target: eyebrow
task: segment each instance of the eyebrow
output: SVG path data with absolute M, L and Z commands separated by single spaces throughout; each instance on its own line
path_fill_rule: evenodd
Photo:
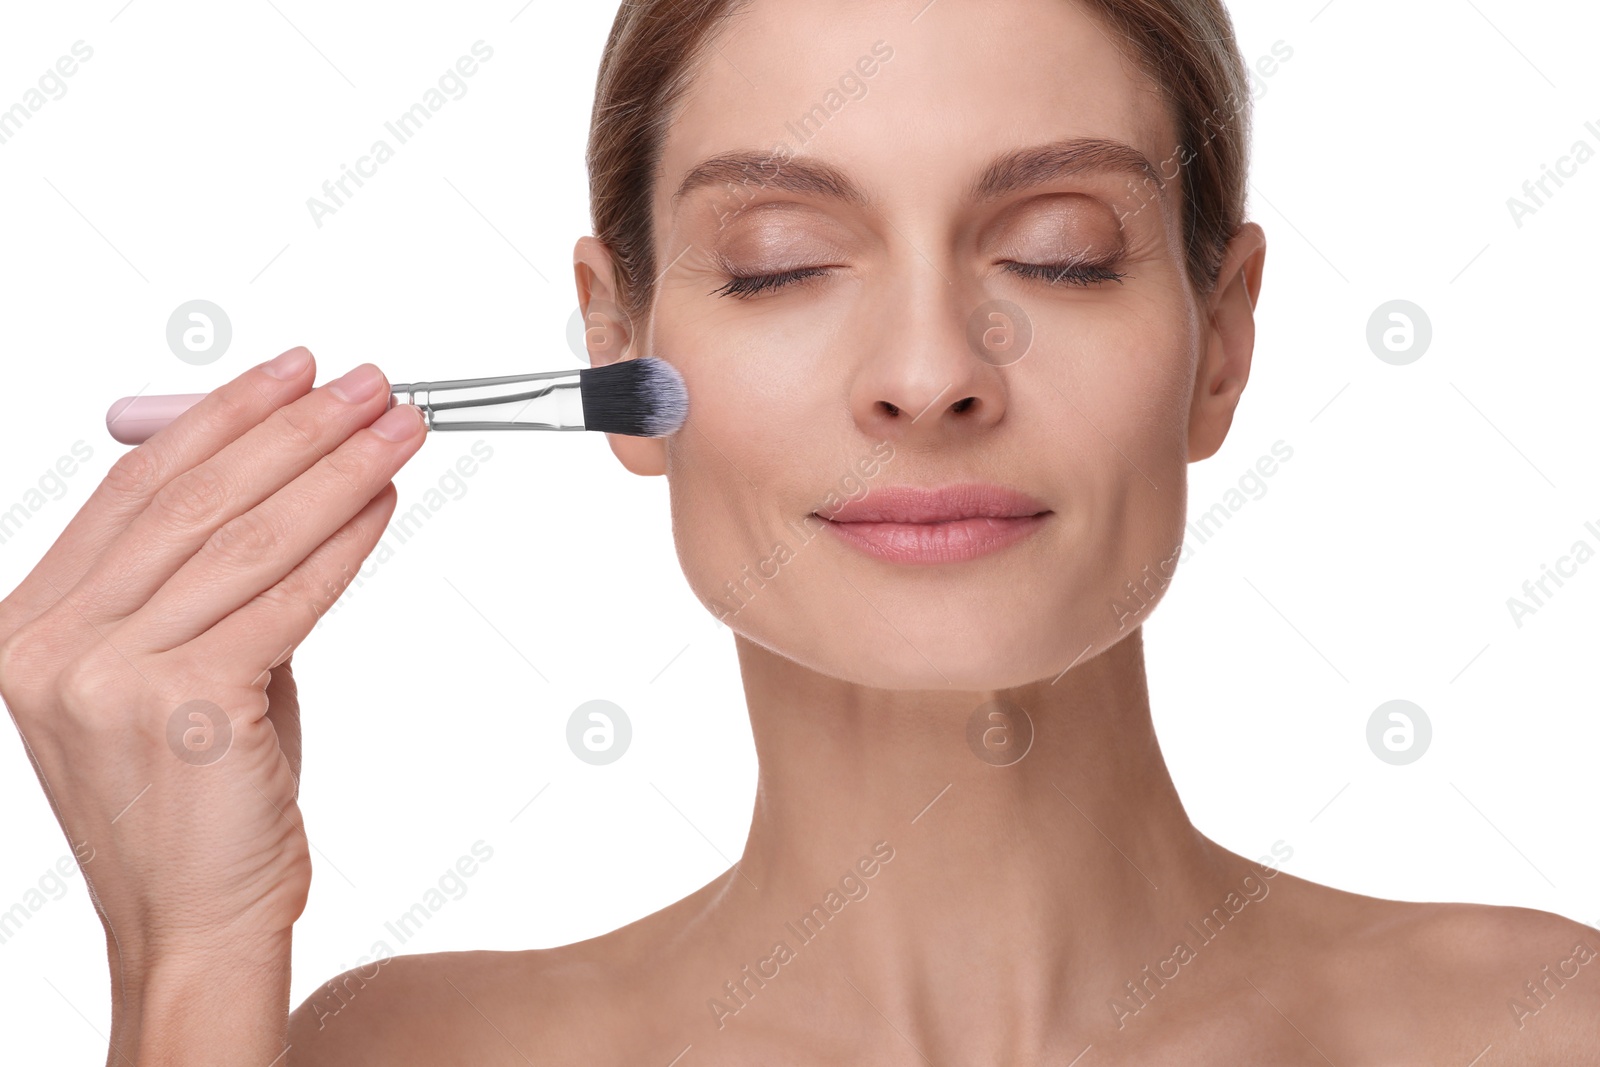
M 1142 152 L 1123 142 L 1100 138 L 1071 138 L 1009 151 L 995 158 L 969 186 L 964 196 L 970 203 L 987 203 L 1015 192 L 1081 174 L 1097 172 L 1124 173 L 1163 188 L 1166 182 Z M 822 161 L 797 157 L 784 159 L 769 152 L 739 151 L 712 156 L 691 168 L 672 197 L 673 204 L 702 186 L 748 185 L 809 195 L 865 207 L 871 200 L 841 169 Z

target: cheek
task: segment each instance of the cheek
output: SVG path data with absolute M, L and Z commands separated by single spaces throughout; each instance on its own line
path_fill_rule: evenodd
M 1067 309 L 1039 312 L 1046 324 L 1039 331 L 1043 372 L 1055 380 L 1042 385 L 1045 396 L 1062 410 L 1062 424 L 1070 435 L 1075 455 L 1093 460 L 1093 468 L 1137 475 L 1140 468 L 1159 486 L 1170 482 L 1174 464 L 1181 475 L 1187 460 L 1186 440 L 1199 334 L 1193 306 L 1179 295 L 1160 290 L 1147 294 L 1127 293 L 1128 299 L 1092 309 Z M 1151 467 L 1161 468 L 1165 477 L 1157 477 Z
M 1180 219 L 1173 213 L 1153 208 L 1132 242 L 1122 268 L 1128 275 L 1124 285 L 1107 290 L 1108 300 L 1054 313 L 1050 322 L 1068 353 L 1068 372 L 1076 377 L 1076 387 L 1101 413 L 1103 433 L 1128 457 L 1120 465 L 1126 470 L 1135 456 L 1150 478 L 1165 489 L 1173 479 L 1160 477 L 1146 464 L 1169 469 L 1176 463 L 1180 482 L 1187 463 L 1187 428 L 1204 312 L 1187 279 Z M 1061 390 L 1077 400 L 1064 383 Z M 1160 227 L 1149 226 L 1159 217 Z
M 819 379 L 818 340 L 777 325 L 749 318 L 739 323 L 718 322 L 714 316 L 691 323 L 673 334 L 672 346 L 692 397 L 690 433 L 674 436 L 672 449 L 680 456 L 687 483 L 714 483 L 729 500 L 743 500 L 759 492 L 769 497 L 792 482 L 806 450 L 817 447 L 819 420 L 826 418 L 831 390 Z
M 835 432 L 836 420 L 819 429 L 829 407 L 827 388 L 817 380 L 817 339 L 777 322 L 747 317 L 737 324 L 718 316 L 690 317 L 679 324 L 665 315 L 656 321 L 656 338 L 684 375 L 692 399 L 690 423 L 668 441 L 668 471 L 673 527 L 679 562 L 690 585 L 703 602 L 714 600 L 736 609 L 742 601 L 729 584 L 748 592 L 760 586 L 760 574 L 775 572 L 782 564 L 773 560 L 778 544 L 786 535 L 774 511 L 804 512 L 812 488 L 806 482 L 809 452 L 816 451 L 821 434 Z
M 1191 316 L 1180 309 L 1151 305 L 1117 316 L 1113 324 L 1079 323 L 1080 337 L 1070 358 L 1061 360 L 1061 391 L 1074 401 L 1066 405 L 1052 388 L 1045 387 L 1058 404 L 1057 426 L 1066 451 L 1059 468 L 1075 550 L 1098 565 L 1077 573 L 1078 589 L 1062 588 L 1062 594 L 1081 598 L 1078 610 L 1106 620 L 1117 633 L 1144 620 L 1174 573 L 1186 518 L 1188 420 L 1198 337 Z

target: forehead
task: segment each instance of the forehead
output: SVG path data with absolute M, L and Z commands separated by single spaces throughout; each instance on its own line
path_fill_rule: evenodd
M 813 156 L 845 167 L 873 199 L 958 196 L 988 160 L 1011 148 L 1081 137 L 1124 141 L 1155 162 L 1172 154 L 1172 130 L 1158 88 L 1118 48 L 1109 30 L 1073 0 L 888 0 L 750 0 L 705 48 L 665 139 L 656 189 L 658 205 L 669 213 L 671 193 L 699 161 L 735 149 L 767 150 L 781 144 L 789 154 Z

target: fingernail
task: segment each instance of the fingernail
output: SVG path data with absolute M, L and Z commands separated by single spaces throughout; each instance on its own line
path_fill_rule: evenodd
M 370 426 L 371 430 L 380 437 L 392 442 L 405 441 L 423 426 L 420 409 L 410 404 L 401 404 L 389 409 Z
M 298 346 L 261 365 L 261 369 L 270 376 L 280 380 L 288 380 L 303 372 L 310 360 L 311 353 L 303 346 Z
M 373 397 L 378 392 L 383 380 L 381 372 L 373 364 L 367 363 L 355 368 L 328 385 L 330 391 L 340 399 L 348 403 L 360 403 Z

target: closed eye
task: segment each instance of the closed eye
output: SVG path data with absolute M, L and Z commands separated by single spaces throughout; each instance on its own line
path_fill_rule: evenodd
M 1107 266 L 1078 264 L 1072 263 L 1048 265 L 1018 263 L 1007 261 L 1002 265 L 1009 271 L 1020 276 L 1044 281 L 1050 284 L 1086 287 L 1116 280 L 1120 284 L 1126 273 L 1112 270 Z
M 1087 287 L 1114 280 L 1120 283 L 1127 275 L 1104 266 L 1075 264 L 1028 264 L 1007 261 L 1002 266 L 1018 276 L 1044 281 L 1050 285 Z M 731 275 L 728 283 L 709 294 L 746 298 L 788 286 L 826 273 L 827 268 L 809 267 L 768 275 Z
M 744 275 L 730 274 L 730 282 L 714 291 L 711 295 L 722 295 L 744 298 L 775 289 L 825 273 L 826 268 L 813 267 L 798 269 L 771 275 Z

